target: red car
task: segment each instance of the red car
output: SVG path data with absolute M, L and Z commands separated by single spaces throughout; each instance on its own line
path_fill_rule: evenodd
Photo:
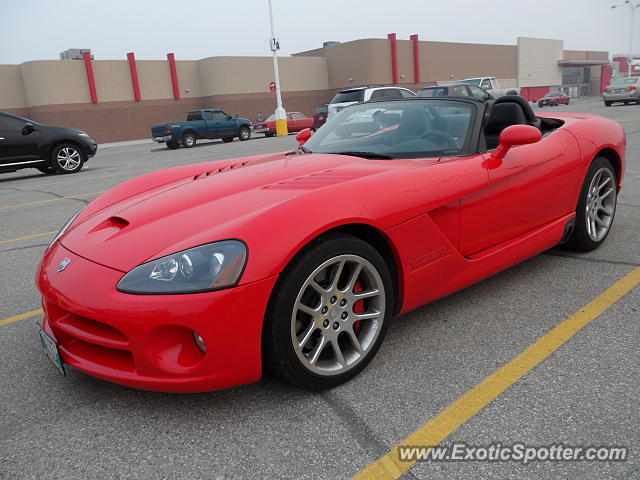
M 328 109 L 328 104 L 324 104 L 317 107 L 314 113 L 313 118 L 314 122 L 313 123 L 313 130 L 316 130 L 322 126 L 327 121 Z
M 487 116 L 485 102 L 459 98 L 418 98 L 368 102 L 351 106 L 311 137 L 308 129 L 297 135 L 301 145 L 294 151 L 177 167 L 134 178 L 99 196 L 68 222 L 45 253 L 36 275 L 45 313 L 40 336 L 50 357 L 61 370 L 68 366 L 101 379 L 137 388 L 174 392 L 207 391 L 257 381 L 265 369 L 294 384 L 310 389 L 330 388 L 349 380 L 367 365 L 380 346 L 392 318 L 468 286 L 561 243 L 582 251 L 596 249 L 609 234 L 623 178 L 626 140 L 622 126 L 611 120 L 583 113 L 536 116 L 522 97 L 509 96 L 498 99 Z
M 547 94 L 543 97 L 538 100 L 538 106 L 541 108 L 545 106 L 557 106 L 561 104 L 569 105 L 570 101 L 569 96 L 564 93 L 560 92 L 552 92 Z
M 299 112 L 289 112 L 286 114 L 287 124 L 287 128 L 289 132 L 298 132 L 306 128 L 313 128 L 315 119 L 306 117 L 305 115 Z M 259 133 L 264 133 L 267 138 L 276 135 L 275 115 L 271 115 L 265 122 L 257 123 L 254 127 L 254 132 Z

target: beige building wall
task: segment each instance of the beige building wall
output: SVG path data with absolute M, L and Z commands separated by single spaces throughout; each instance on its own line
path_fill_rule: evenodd
M 364 39 L 332 45 L 324 48 L 327 65 L 329 89 L 341 89 L 353 86 L 372 84 L 388 84 L 392 83 L 391 66 L 391 53 L 388 39 Z
M 93 61 L 93 68 L 99 102 L 127 101 L 134 100 L 134 96 L 129 65 L 128 61 L 113 60 L 107 61 Z M 73 61 L 80 63 L 84 66 L 84 62 L 80 61 Z M 84 81 L 87 82 L 85 75 Z
M 564 59 L 563 40 L 542 39 L 522 37 L 518 37 L 517 42 L 518 47 L 517 64 L 518 73 L 517 76 L 519 87 L 552 86 L 562 84 L 562 74 L 561 67 L 557 65 L 558 60 Z
M 269 92 L 269 83 L 274 80 L 273 62 L 271 57 L 212 57 L 198 61 L 199 76 L 202 96 L 211 96 L 227 94 L 244 94 L 262 92 Z M 283 91 L 299 91 L 324 90 L 328 89 L 327 72 L 327 60 L 322 57 L 283 57 L 279 60 L 279 71 L 281 79 L 281 87 Z
M 27 106 L 27 102 L 19 65 L 0 65 L 0 108 L 23 108 Z
M 136 61 L 141 93 L 141 98 L 144 100 L 167 99 L 173 98 L 173 88 L 171 80 L 170 68 L 168 61 L 164 60 L 148 61 Z M 130 78 L 128 83 L 131 84 Z
M 36 61 L 23 63 L 20 67 L 28 107 L 43 105 L 85 103 L 90 102 L 90 94 L 88 86 L 84 62 L 77 61 L 46 60 L 48 61 Z

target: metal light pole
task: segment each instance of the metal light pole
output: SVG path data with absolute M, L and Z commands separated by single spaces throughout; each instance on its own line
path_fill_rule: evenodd
M 282 104 L 278 65 L 277 52 L 279 48 L 279 42 L 275 36 L 271 0 L 268 0 L 271 32 L 270 48 L 273 54 L 273 60 L 275 81 L 276 91 L 277 107 L 275 111 L 275 116 L 276 132 L 277 136 L 284 136 L 288 135 L 288 132 L 286 118 L 286 112 Z
M 611 8 L 613 9 L 627 5 L 630 7 L 631 11 L 630 41 L 629 52 L 627 59 L 628 72 L 627 76 L 630 77 L 632 76 L 632 64 L 633 50 L 634 28 L 634 18 L 635 10 L 640 7 L 640 3 L 635 4 L 630 0 L 626 0 L 623 4 L 612 5 Z

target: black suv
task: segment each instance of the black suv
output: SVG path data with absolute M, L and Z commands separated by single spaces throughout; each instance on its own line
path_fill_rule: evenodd
M 9 172 L 24 168 L 36 168 L 44 173 L 74 173 L 80 170 L 88 159 L 96 154 L 97 144 L 89 135 L 82 131 L 74 129 L 41 125 L 30 120 L 6 113 L 0 112 L 0 172 Z

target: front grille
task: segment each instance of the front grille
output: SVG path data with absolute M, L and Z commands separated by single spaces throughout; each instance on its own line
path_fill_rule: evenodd
M 45 311 L 51 328 L 58 342 L 59 348 L 66 362 L 71 364 L 94 365 L 122 372 L 133 373 L 135 369 L 132 353 L 129 349 L 129 339 L 121 332 L 110 325 L 69 312 L 50 302 L 45 302 Z

